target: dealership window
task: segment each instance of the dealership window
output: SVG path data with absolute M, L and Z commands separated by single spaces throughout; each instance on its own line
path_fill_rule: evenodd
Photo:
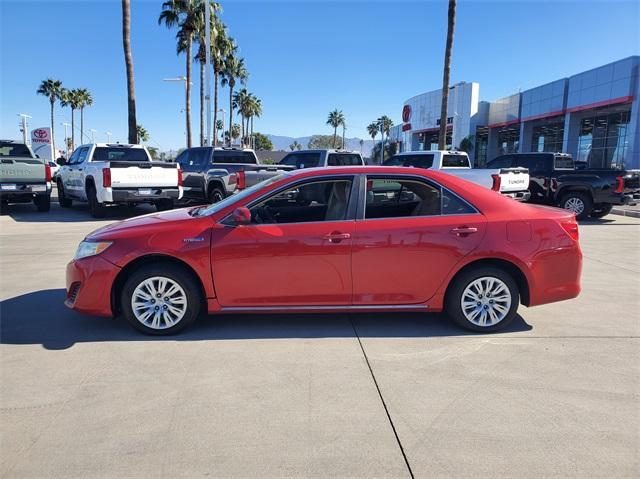
M 532 136 L 531 152 L 562 152 L 563 146 L 564 124 L 563 122 L 557 122 L 555 123 L 550 123 L 534 126 Z
M 340 221 L 346 218 L 347 208 L 351 189 L 352 181 L 350 180 L 319 181 L 308 183 L 291 188 L 276 194 L 250 208 L 252 223 L 263 224 L 271 224 L 294 223 L 326 221 Z
M 615 112 L 597 112 L 592 116 L 581 119 L 580 131 L 578 139 L 578 150 L 577 161 L 586 162 L 591 168 L 606 168 L 623 169 L 628 151 L 628 127 L 631 113 L 627 110 Z
M 519 135 L 520 125 L 519 124 L 501 129 L 498 133 L 499 154 L 516 153 L 519 149 Z
M 488 139 L 488 128 L 477 128 L 475 138 L 475 165 L 478 167 L 482 167 L 486 166 L 487 161 Z
M 418 144 L 418 150 L 425 151 L 431 151 L 438 150 L 438 144 L 439 132 L 438 131 L 434 132 L 423 132 L 417 134 Z M 448 126 L 446 134 L 446 144 L 445 149 L 451 149 L 452 145 L 452 128 Z

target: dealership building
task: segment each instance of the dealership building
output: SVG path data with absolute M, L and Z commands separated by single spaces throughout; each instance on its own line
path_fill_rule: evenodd
M 478 167 L 501 154 L 517 152 L 564 152 L 572 154 L 574 159 L 587 162 L 593 168 L 640 169 L 640 56 L 633 56 L 489 102 L 480 100 L 480 85 L 475 82 L 462 82 L 451 86 L 449 92 L 447 122 L 447 148 L 457 148 L 465 137 L 472 140 L 473 149 L 470 155 Z M 390 142 L 395 143 L 399 151 L 437 150 L 441 103 L 441 89 L 413 96 L 405 102 L 402 111 L 402 123 L 392 128 L 389 137 Z

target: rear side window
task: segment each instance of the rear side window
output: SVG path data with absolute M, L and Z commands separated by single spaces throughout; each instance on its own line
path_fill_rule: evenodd
M 467 168 L 470 167 L 469 160 L 465 155 L 448 155 L 443 155 L 442 166 L 443 168 L 452 167 L 463 167 Z
M 93 161 L 111 161 L 134 162 L 146 162 L 150 161 L 145 150 L 141 148 L 106 147 L 97 147 L 93 154 Z M 78 163 L 84 162 L 83 154 L 86 155 L 86 151 L 81 151 Z M 81 150 L 88 150 L 84 148 Z
M 332 153 L 328 155 L 327 166 L 357 166 L 363 164 L 362 160 L 360 156 L 356 154 L 342 153 Z
M 248 151 L 214 151 L 213 156 L 213 163 L 231 163 L 238 164 L 236 163 L 249 164 L 257 164 L 257 160 L 255 156 L 252 152 Z
M 365 209 L 365 219 L 394 218 L 401 217 L 441 215 L 441 191 L 439 187 L 419 181 L 394 179 L 376 179 L 368 180 Z
M 557 169 L 570 169 L 570 170 L 574 169 L 574 164 L 573 160 L 571 156 L 556 156 L 554 159 L 554 168 Z
M 471 214 L 476 213 L 476 210 L 463 200 L 456 195 L 449 191 L 443 188 L 442 191 L 442 215 L 456 215 Z

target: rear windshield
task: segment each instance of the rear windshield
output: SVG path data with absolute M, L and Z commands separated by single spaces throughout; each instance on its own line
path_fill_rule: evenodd
M 442 166 L 443 168 L 452 167 L 463 167 L 467 168 L 470 167 L 468 157 L 461 155 L 443 155 Z
M 554 168 L 557 169 L 574 169 L 574 164 L 573 160 L 571 156 L 556 156 L 554 160 Z
M 289 153 L 281 160 L 280 164 L 284 165 L 293 166 L 297 169 L 312 168 L 318 166 L 320 161 L 320 153 Z
M 257 164 L 257 160 L 253 152 L 247 151 L 219 151 L 215 150 L 213 154 L 213 163 L 226 163 Z
M 361 157 L 357 154 L 349 153 L 332 153 L 328 155 L 327 166 L 357 166 L 363 164 Z
M 0 157 L 16 157 L 33 158 L 31 153 L 28 147 L 24 144 L 9 142 L 0 142 Z
M 434 158 L 433 154 L 419 154 L 414 155 L 396 155 L 392 157 L 383 164 L 386 166 L 405 166 L 410 167 L 423 168 L 427 169 L 432 167 Z
M 148 156 L 145 150 L 141 148 L 110 147 L 109 147 L 97 147 L 93 154 L 92 161 L 111 161 L 134 162 L 146 162 L 150 161 Z

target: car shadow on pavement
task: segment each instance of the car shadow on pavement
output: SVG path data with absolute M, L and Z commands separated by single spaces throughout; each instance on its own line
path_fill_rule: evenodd
M 355 338 L 354 327 L 361 338 L 402 338 L 476 335 L 454 325 L 443 314 L 405 313 L 312 314 L 300 314 L 204 315 L 191 327 L 178 335 L 166 337 L 147 336 L 134 330 L 121 318 L 105 318 L 82 315 L 65 307 L 63 303 L 65 296 L 65 289 L 50 289 L 25 294 L 0 302 L 0 343 L 17 345 L 40 344 L 47 349 L 54 350 L 67 349 L 76 343 L 114 341 L 178 341 L 313 338 Z M 519 314 L 508 327 L 495 334 L 528 331 L 532 329 Z
M 156 208 L 151 205 L 138 205 L 134 207 L 122 206 L 111 206 L 106 209 L 106 214 L 104 218 L 93 218 L 90 213 L 88 205 L 84 204 L 74 205 L 69 208 L 60 208 L 57 203 L 52 202 L 51 209 L 49 212 L 38 212 L 32 203 L 4 205 L 1 211 L 1 216 L 8 216 L 17 222 L 52 223 L 57 223 L 72 222 L 76 223 L 85 222 L 110 222 L 134 217 L 150 213 L 156 212 Z

